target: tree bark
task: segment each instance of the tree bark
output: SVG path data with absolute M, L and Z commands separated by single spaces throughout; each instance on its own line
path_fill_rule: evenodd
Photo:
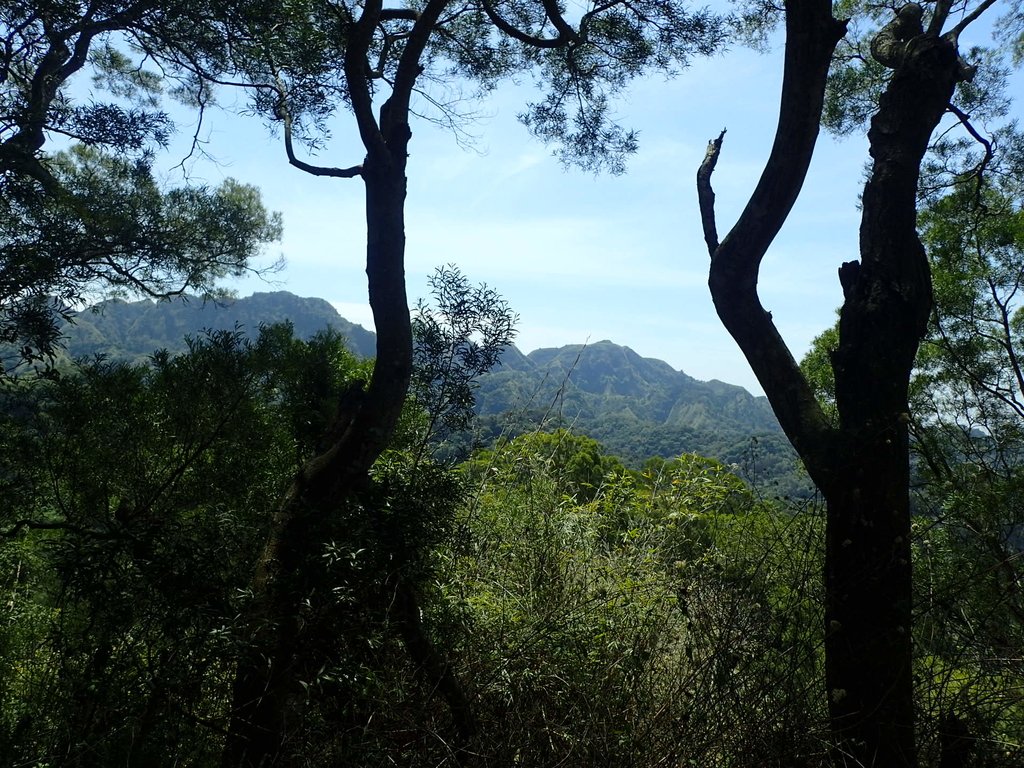
M 864 192 L 859 262 L 845 263 L 838 272 L 844 293 L 839 346 L 833 356 L 839 424 L 830 424 L 756 293 L 760 261 L 785 220 L 803 182 L 817 136 L 829 60 L 843 29 L 832 19 L 830 4 L 807 0 L 791 0 L 786 5 L 787 27 L 786 60 L 778 133 L 764 173 L 739 221 L 721 244 L 717 241 L 710 176 L 720 152 L 721 138 L 711 144 L 698 175 L 698 192 L 706 240 L 712 257 L 709 284 L 718 314 L 748 359 L 787 434 L 826 500 L 825 627 L 826 686 L 833 739 L 833 759 L 842 766 L 916 766 L 912 674 L 912 623 L 907 389 L 913 361 L 931 309 L 930 273 L 926 256 L 916 232 L 916 196 L 920 166 L 932 133 L 948 106 L 957 78 L 962 76 L 954 40 L 921 34 L 906 42 L 868 134 L 874 165 Z
M 826 680 L 831 720 L 842 751 L 864 766 L 915 766 L 911 622 L 912 618 L 908 427 L 908 385 L 919 342 L 925 332 L 932 303 L 929 262 L 916 230 L 917 186 L 921 164 L 932 133 L 946 111 L 960 72 L 955 44 L 944 38 L 922 35 L 911 40 L 879 103 L 869 131 L 870 150 L 874 163 L 864 191 L 860 240 L 861 261 L 844 264 L 840 272 L 845 298 L 840 317 L 840 343 L 833 355 L 841 449 L 837 454 L 832 486 L 823 489 L 828 506 L 826 541 Z

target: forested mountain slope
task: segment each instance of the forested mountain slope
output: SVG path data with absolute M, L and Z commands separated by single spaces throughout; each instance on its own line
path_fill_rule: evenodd
M 211 301 L 191 296 L 168 302 L 108 300 L 78 314 L 71 325 L 65 328 L 69 356 L 79 357 L 103 354 L 118 360 L 140 360 L 162 348 L 174 353 L 186 350 L 185 337 L 200 335 L 206 330 L 229 330 L 237 327 L 249 335 L 255 336 L 259 326 L 291 321 L 296 336 L 305 339 L 330 326 L 346 337 L 351 350 L 362 356 L 373 356 L 375 346 L 375 334 L 342 318 L 330 303 L 323 299 L 299 297 L 285 291 L 254 293 L 247 298 Z
M 489 443 L 502 434 L 516 434 L 539 427 L 569 426 L 602 442 L 608 451 L 635 467 L 651 456 L 671 457 L 691 451 L 737 465 L 740 474 L 758 483 L 771 482 L 780 494 L 806 493 L 806 482 L 793 474 L 794 457 L 765 398 L 753 396 L 743 388 L 718 381 L 700 382 L 660 360 L 642 357 L 631 349 L 606 340 L 590 344 L 541 349 L 525 354 L 513 346 L 505 351 L 501 365 L 481 379 L 476 408 L 481 417 L 476 436 L 456 440 L 456 450 L 463 451 L 473 442 Z M 205 329 L 239 329 L 253 336 L 259 325 L 290 321 L 298 337 L 307 338 L 327 326 L 340 331 L 357 354 L 370 357 L 374 351 L 374 334 L 342 318 L 328 301 L 279 291 L 214 304 L 194 297 L 168 302 L 111 300 L 79 314 L 67 332 L 67 351 L 72 358 L 103 354 L 112 359 L 139 361 L 162 347 L 174 353 L 185 350 L 185 337 L 202 334 Z
M 636 466 L 651 456 L 672 456 L 694 451 L 739 466 L 740 473 L 755 481 L 777 480 L 789 475 L 780 491 L 787 493 L 799 492 L 798 482 L 792 475 L 793 457 L 765 397 L 755 397 L 741 387 L 717 381 L 701 382 L 659 360 L 642 357 L 631 349 L 605 340 L 587 345 L 570 345 L 556 349 L 539 349 L 525 355 L 514 349 L 507 351 L 502 366 L 482 379 L 478 396 L 482 427 L 493 429 L 511 424 L 514 432 L 540 424 L 567 426 L 601 441 L 609 452 Z
M 502 412 L 527 405 L 570 417 L 618 416 L 625 420 L 638 419 L 672 426 L 731 431 L 776 432 L 778 425 L 766 399 L 754 397 L 741 387 L 714 380 L 707 382 L 699 381 L 657 359 L 643 358 L 631 349 L 606 340 L 587 345 L 569 345 L 555 349 L 538 349 L 524 356 L 513 350 L 506 354 L 501 368 L 491 373 L 481 387 L 478 409 L 484 414 Z

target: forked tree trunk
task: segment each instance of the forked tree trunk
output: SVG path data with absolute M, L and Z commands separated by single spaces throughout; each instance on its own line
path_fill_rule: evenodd
M 930 275 L 926 256 L 916 232 L 916 194 L 921 163 L 932 133 L 947 108 L 960 72 L 955 41 L 922 34 L 906 44 L 900 64 L 882 97 L 869 134 L 873 168 L 864 192 L 859 261 L 844 264 L 839 273 L 844 292 L 839 345 L 833 356 L 839 424 L 830 424 L 756 293 L 760 261 L 785 220 L 803 182 L 817 136 L 828 64 L 842 29 L 832 18 L 830 4 L 819 0 L 790 0 L 786 5 L 787 35 L 785 73 L 778 131 L 770 159 L 747 208 L 722 244 L 718 243 L 710 181 L 723 138 L 712 142 L 697 177 L 704 232 L 712 259 L 709 285 L 720 317 L 747 357 L 781 424 L 826 499 L 826 685 L 833 738 L 833 758 L 837 765 L 903 768 L 916 765 L 912 672 L 912 622 L 907 389 L 913 362 L 931 307 Z
M 355 392 L 340 405 L 330 447 L 303 467 L 278 510 L 253 582 L 254 604 L 249 617 L 255 632 L 251 653 L 239 662 L 234 683 L 231 719 L 222 762 L 224 768 L 266 768 L 276 764 L 303 708 L 304 694 L 299 682 L 304 665 L 300 656 L 305 624 L 303 611 L 310 589 L 308 564 L 319 556 L 332 513 L 366 485 L 370 468 L 390 441 L 408 392 L 412 369 L 412 335 L 404 273 L 406 170 L 410 132 L 410 100 L 423 69 L 419 60 L 449 0 L 428 0 L 419 11 L 408 16 L 413 25 L 405 36 L 391 84 L 391 94 L 375 118 L 368 59 L 384 10 L 381 0 L 366 3 L 347 29 L 343 67 L 348 99 L 367 157 L 358 169 L 320 169 L 295 159 L 290 145 L 290 123 L 286 123 L 286 147 L 292 164 L 315 175 L 348 177 L 361 175 L 366 189 L 367 244 L 366 257 L 369 296 L 377 337 L 376 362 L 366 393 Z M 420 624 L 401 620 L 399 629 L 417 664 L 446 678 L 430 681 L 445 694 L 455 683 L 428 642 L 419 642 Z M 464 702 L 447 695 L 460 730 L 472 722 Z M 414 593 L 407 591 L 403 605 L 419 619 Z
M 371 381 L 365 393 L 354 393 L 342 403 L 331 433 L 336 437 L 328 449 L 303 466 L 278 510 L 252 583 L 253 602 L 248 619 L 254 629 L 250 652 L 239 661 L 233 688 L 232 715 L 222 760 L 223 768 L 251 768 L 274 765 L 302 711 L 305 693 L 300 684 L 301 657 L 306 621 L 302 607 L 310 591 L 309 575 L 319 555 L 331 514 L 365 486 L 370 467 L 387 445 L 401 412 L 408 389 L 412 367 L 412 338 L 404 276 L 404 163 L 407 138 L 397 141 L 399 162 L 390 162 L 394 151 L 377 158 L 368 157 L 361 172 L 366 186 L 367 234 L 367 275 L 377 334 L 377 357 Z

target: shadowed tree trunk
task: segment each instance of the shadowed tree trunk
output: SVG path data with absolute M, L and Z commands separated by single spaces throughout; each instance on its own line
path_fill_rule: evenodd
M 391 97 L 381 106 L 379 123 L 374 114 L 366 56 L 381 10 L 380 1 L 370 4 L 358 20 L 353 20 L 344 66 L 352 108 L 367 155 L 362 165 L 347 169 L 317 168 L 296 160 L 291 148 L 290 125 L 285 117 L 286 148 L 293 164 L 315 175 L 363 178 L 366 194 L 366 256 L 369 297 L 377 335 L 377 355 L 371 380 L 365 391 L 353 390 L 339 404 L 329 447 L 300 470 L 279 508 L 252 583 L 253 605 L 248 618 L 254 628 L 252 652 L 240 661 L 234 684 L 231 721 L 222 761 L 225 768 L 275 765 L 292 727 L 301 715 L 304 692 L 298 682 L 302 665 L 299 653 L 305 630 L 303 603 L 308 594 L 308 564 L 318 556 L 333 512 L 367 485 L 370 468 L 389 442 L 407 396 L 412 370 L 412 333 L 404 275 L 406 168 L 409 139 L 409 100 L 420 71 L 418 59 L 445 0 L 432 0 L 419 15 L 400 60 Z
M 932 303 L 929 264 L 916 230 L 916 197 L 920 165 L 932 133 L 948 106 L 959 72 L 955 44 L 940 37 L 915 37 L 882 97 L 868 135 L 874 165 L 864 191 L 860 243 L 861 261 L 844 264 L 839 273 L 845 296 L 840 318 L 840 343 L 833 356 L 841 449 L 833 462 L 831 488 L 823 489 L 828 505 L 826 549 L 826 676 L 833 726 L 864 765 L 911 765 L 915 763 L 913 728 L 911 574 L 908 426 L 908 385 L 918 345 L 925 332 Z
M 305 618 L 300 608 L 308 590 L 305 577 L 311 560 L 317 557 L 332 513 L 366 485 L 370 467 L 386 446 L 400 414 L 408 388 L 412 366 L 412 338 L 404 280 L 404 144 L 408 137 L 401 141 L 400 163 L 389 162 L 390 157 L 367 159 L 362 172 L 366 187 L 367 213 L 367 271 L 377 334 L 377 359 L 367 391 L 352 390 L 339 405 L 339 413 L 333 427 L 334 443 L 299 472 L 278 511 L 252 584 L 254 607 L 249 620 L 256 625 L 252 656 L 240 664 L 234 687 L 232 724 L 222 763 L 226 766 L 272 765 L 289 730 L 290 718 L 300 713 L 299 700 L 303 693 L 296 680 L 299 644 L 303 643 Z
M 826 685 L 836 764 L 856 766 L 916 766 L 912 677 L 911 580 L 907 390 L 913 361 L 932 306 L 928 262 L 916 231 L 916 196 L 920 166 L 932 132 L 945 112 L 961 72 L 954 39 L 922 34 L 886 40 L 886 53 L 896 67 L 868 132 L 873 166 L 864 192 L 859 262 L 844 263 L 838 273 L 844 294 L 838 348 L 833 355 L 839 424 L 832 424 L 825 416 L 756 292 L 760 261 L 787 216 L 803 182 L 817 136 L 829 61 L 845 27 L 831 17 L 831 4 L 822 0 L 791 0 L 786 5 L 787 40 L 781 111 L 775 143 L 764 173 L 740 219 L 722 243 L 717 240 L 710 180 L 724 136 L 712 142 L 697 177 L 704 232 L 712 259 L 709 284 L 718 314 L 749 360 L 781 423 L 826 500 L 825 625 Z

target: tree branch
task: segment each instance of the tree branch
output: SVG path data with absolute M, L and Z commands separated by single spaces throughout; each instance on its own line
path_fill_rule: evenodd
M 981 4 L 954 26 L 945 36 L 955 42 L 963 31 L 993 5 L 995 4 L 996 0 L 985 0 Z
M 786 41 L 784 74 L 778 127 L 772 150 L 761 177 L 740 218 L 722 243 L 711 249 L 718 236 L 714 226 L 710 179 L 718 153 L 713 141 L 702 165 L 698 183 L 706 237 L 712 256 L 709 284 L 718 315 L 745 355 L 767 395 L 783 429 L 802 457 L 833 455 L 835 432 L 767 311 L 761 305 L 757 291 L 759 268 L 764 256 L 787 217 L 804 182 L 819 131 L 826 79 L 835 47 L 845 33 L 846 23 L 833 19 L 829 0 L 790 0 L 786 4 Z M 819 487 L 829 484 L 828 467 L 808 465 L 808 470 Z
M 580 39 L 577 33 L 566 21 L 562 15 L 557 4 L 557 0 L 542 0 L 543 6 L 548 17 L 559 34 L 559 38 L 564 42 L 576 42 Z
M 35 530 L 55 530 L 64 531 L 83 536 L 89 536 L 97 539 L 114 540 L 125 538 L 123 534 L 96 531 L 66 522 L 44 522 L 27 519 L 17 521 L 9 528 L 0 532 L 0 538 L 9 539 L 16 538 L 24 529 Z
M 933 11 L 927 30 L 927 34 L 935 36 L 939 35 L 948 18 L 952 5 L 952 0 L 938 0 Z
M 358 20 L 351 20 L 351 31 L 344 57 L 343 66 L 351 104 L 361 139 L 368 153 L 382 156 L 386 155 L 386 146 L 374 115 L 372 99 L 368 78 L 366 54 L 370 47 L 374 31 L 380 19 L 381 10 L 381 0 L 368 0 Z
M 398 64 L 392 95 L 382 110 L 382 126 L 389 135 L 393 126 L 383 126 L 385 107 L 390 115 L 397 116 L 400 121 L 407 123 L 410 100 L 417 79 L 423 70 L 421 59 L 430 36 L 434 30 L 441 15 L 451 0 L 428 0 L 418 19 L 410 32 Z
M 379 17 L 380 21 L 399 20 L 406 20 L 415 22 L 419 18 L 420 13 L 414 9 L 410 8 L 390 8 L 388 9 L 381 9 Z
M 713 258 L 719 246 L 714 206 L 715 202 L 715 195 L 711 183 L 711 178 L 718 160 L 726 129 L 723 130 L 717 138 L 709 142 L 705 157 L 697 172 L 697 183 L 698 201 L 705 241 L 708 247 L 709 253 Z
M 589 27 L 591 20 L 598 15 L 620 3 L 620 0 L 606 0 L 608 1 L 596 6 L 581 17 L 579 24 L 579 38 L 583 40 L 587 40 Z M 631 8 L 635 13 L 635 9 Z
M 973 174 L 977 177 L 976 198 L 976 204 L 980 202 L 983 183 L 983 174 L 988 164 L 992 159 L 994 154 L 991 142 L 982 136 L 972 124 L 968 115 L 951 103 L 948 106 L 948 110 L 955 115 L 963 126 L 974 139 L 984 147 L 985 152 L 984 156 L 974 169 Z
M 294 152 L 292 134 L 292 118 L 287 106 L 286 92 L 282 83 L 278 80 L 276 84 L 279 100 L 276 110 L 276 116 L 283 122 L 283 137 L 286 154 L 291 165 L 311 175 L 324 177 L 347 178 L 352 178 L 361 174 L 363 165 L 358 165 L 347 168 L 326 167 L 313 165 L 298 159 Z
M 567 42 L 561 34 L 555 38 L 540 38 L 525 32 L 516 27 L 497 14 L 489 0 L 482 0 L 481 4 L 490 21 L 502 32 L 520 42 L 533 47 L 551 49 L 562 47 Z

